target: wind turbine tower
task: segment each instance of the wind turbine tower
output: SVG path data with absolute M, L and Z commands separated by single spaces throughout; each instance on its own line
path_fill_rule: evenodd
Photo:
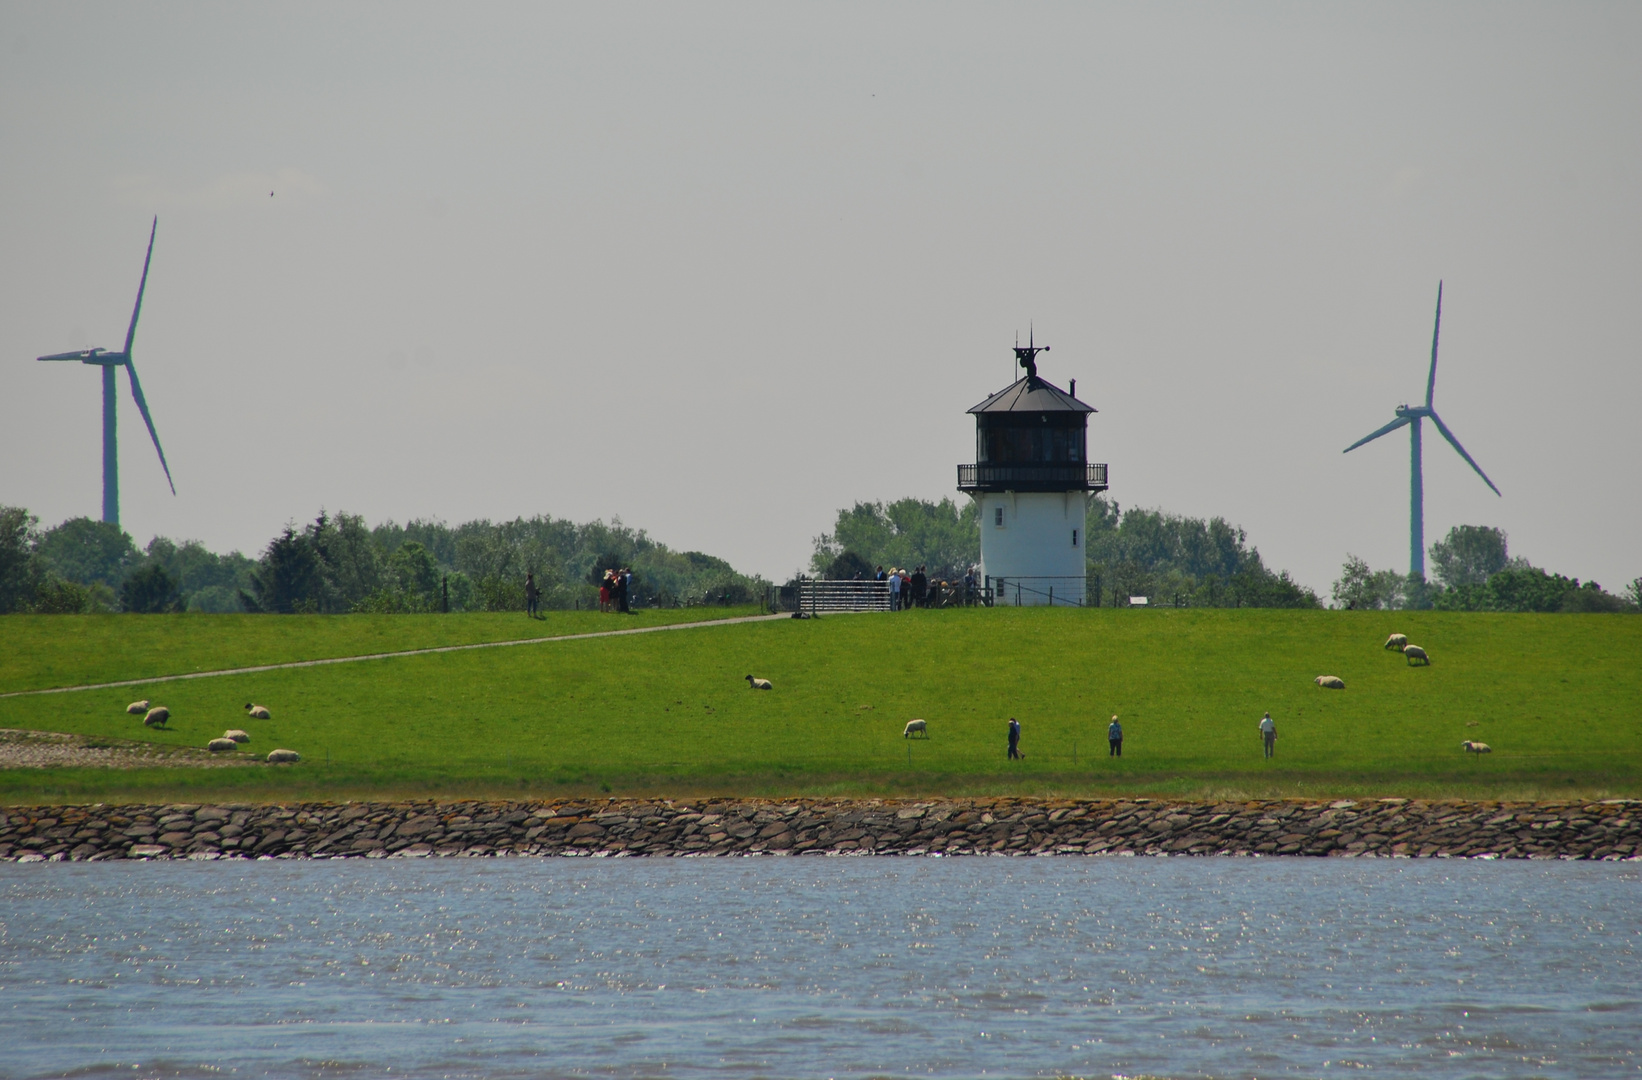
M 1471 457 L 1444 423 L 1433 407 L 1435 375 L 1437 365 L 1441 315 L 1442 285 L 1440 281 L 1425 404 L 1421 406 L 1399 405 L 1395 411 L 1396 419 L 1347 447 L 1344 454 L 1405 425 L 1409 426 L 1411 435 L 1410 575 L 1424 579 L 1425 555 L 1423 539 L 1423 489 L 1421 420 L 1429 417 L 1441 434 L 1499 497 L 1500 491 Z
M 142 275 L 123 350 L 111 352 L 101 348 L 41 356 L 39 361 L 74 361 L 101 367 L 103 431 L 103 497 L 102 520 L 117 525 L 119 521 L 116 376 L 115 369 L 123 366 L 127 371 L 133 397 L 157 451 L 173 495 L 175 490 L 164 455 L 137 376 L 132 357 L 132 345 L 141 308 L 157 225 L 157 215 L 153 223 Z

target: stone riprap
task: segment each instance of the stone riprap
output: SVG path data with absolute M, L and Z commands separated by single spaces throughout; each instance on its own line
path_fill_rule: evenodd
M 1491 803 L 1405 800 L 1182 802 L 1140 799 L 1091 801 L 1006 799 L 908 801 L 868 800 L 614 800 L 368 803 L 111 805 L 0 808 L 0 859 L 18 861 L 135 858 L 292 858 L 537 855 L 550 856 L 1122 854 L 1464 857 L 1613 859 L 1642 858 L 1642 802 L 1627 800 L 1568 803 Z

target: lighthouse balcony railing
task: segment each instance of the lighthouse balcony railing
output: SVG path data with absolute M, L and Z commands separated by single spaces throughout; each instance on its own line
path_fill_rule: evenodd
M 1108 467 L 1106 463 L 1064 463 L 1022 464 L 978 463 L 958 465 L 958 488 L 963 491 L 1102 491 L 1107 489 Z

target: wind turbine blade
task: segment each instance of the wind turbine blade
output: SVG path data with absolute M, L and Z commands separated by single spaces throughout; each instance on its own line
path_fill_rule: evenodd
M 175 489 L 163 451 L 157 436 L 157 432 L 147 407 L 133 363 L 128 359 L 125 364 L 130 380 L 132 393 L 159 456 L 173 494 L 176 494 Z
M 106 351 L 99 348 L 41 356 L 36 359 L 42 361 L 85 361 Z
M 1442 435 L 1498 496 L 1503 496 L 1500 491 L 1480 468 L 1437 415 L 1432 411 L 1430 417 Z
M 1403 415 L 1367 436 L 1347 447 L 1342 453 L 1346 453 L 1405 425 L 1411 422 L 1411 417 Z
M 125 343 L 124 351 L 129 357 L 139 316 L 153 247 L 155 231 L 157 230 L 157 214 L 152 224 L 150 241 L 145 259 L 144 268 Z M 133 383 L 135 386 L 135 378 L 133 369 Z
M 1432 407 L 1434 394 L 1434 385 L 1438 354 L 1438 342 L 1440 331 L 1442 291 L 1442 283 L 1440 280 L 1436 311 L 1427 393 L 1425 404 L 1427 408 Z

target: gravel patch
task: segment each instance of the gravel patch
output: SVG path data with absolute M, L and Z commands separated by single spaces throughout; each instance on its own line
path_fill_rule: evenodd
M 203 749 L 166 747 L 133 741 L 63 733 L 10 729 L 0 729 L 0 769 L 80 767 L 123 769 L 162 767 L 220 767 L 258 764 L 256 757 L 240 754 L 214 754 Z

